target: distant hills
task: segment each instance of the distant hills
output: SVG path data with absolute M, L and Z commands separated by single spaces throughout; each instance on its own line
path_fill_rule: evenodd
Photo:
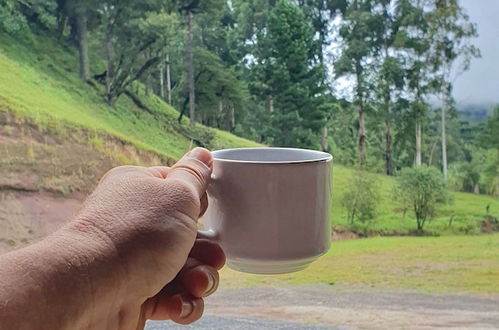
M 494 104 L 490 103 L 476 104 L 459 104 L 458 102 L 457 107 L 458 112 L 462 118 L 470 122 L 479 123 L 477 122 L 482 122 L 491 114 Z

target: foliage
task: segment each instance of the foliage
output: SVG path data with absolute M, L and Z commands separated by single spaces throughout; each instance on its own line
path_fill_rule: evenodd
M 397 183 L 394 189 L 394 199 L 398 201 L 403 208 L 412 210 L 416 218 L 417 226 L 417 230 L 421 232 L 423 231 L 425 223 L 435 217 L 438 204 L 443 204 L 448 202 L 449 198 L 446 184 L 440 172 L 434 168 L 423 165 L 418 167 L 404 169 L 397 178 Z
M 499 105 L 496 105 L 494 108 L 492 113 L 487 119 L 479 137 L 481 145 L 485 148 L 495 149 L 499 149 Z
M 47 62 L 46 72 L 68 70 L 69 64 L 80 67 L 80 77 L 116 107 L 105 116 L 114 116 L 116 111 L 123 111 L 126 120 L 137 121 L 120 104 L 125 93 L 125 103 L 158 95 L 177 109 L 175 124 L 168 119 L 158 119 L 162 129 L 197 136 L 196 127 L 186 128 L 183 116 L 193 95 L 196 110 L 193 119 L 205 125 L 226 130 L 268 145 L 314 148 L 334 153 L 335 161 L 349 166 L 361 164 L 370 171 L 392 175 L 419 162 L 444 169 L 444 149 L 451 169 L 450 183 L 457 189 L 490 194 L 498 194 L 496 114 L 484 124 L 463 124 L 456 114 L 450 94 L 454 80 L 448 74 L 463 71 L 478 52 L 471 42 L 478 32 L 458 0 L 429 1 L 409 0 L 206 0 L 147 0 L 138 2 L 130 0 L 0 0 L 0 31 L 16 36 L 20 41 L 57 38 L 80 63 L 68 59 Z M 189 88 L 186 34 L 188 13 L 192 14 L 193 59 L 192 63 L 194 94 Z M 346 95 L 335 89 L 339 78 L 354 80 L 354 93 Z M 446 97 L 443 108 L 445 125 L 429 100 L 442 95 Z M 145 115 L 162 106 L 155 105 L 138 109 Z M 438 146 L 443 137 L 447 143 L 445 149 Z M 210 134 L 200 134 L 203 140 L 211 140 Z M 137 132 L 133 136 L 148 134 Z
M 0 2 L 0 29 L 12 34 L 16 33 L 22 30 L 27 28 L 27 22 L 26 18 L 22 13 L 20 9 L 20 5 L 19 1 L 13 0 L 4 0 Z
M 364 222 L 372 220 L 376 217 L 376 211 L 377 207 L 380 202 L 380 196 L 378 187 L 378 183 L 372 175 L 364 171 L 354 171 L 350 179 L 350 184 L 341 199 L 341 204 L 347 211 L 348 223 L 353 224 L 355 220 L 358 220 Z

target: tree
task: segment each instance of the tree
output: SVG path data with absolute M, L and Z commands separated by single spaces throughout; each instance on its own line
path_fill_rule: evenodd
M 318 53 L 319 55 L 319 61 L 325 68 L 329 64 L 326 47 L 328 47 L 331 43 L 331 22 L 335 20 L 335 18 L 344 13 L 347 7 L 348 0 L 297 0 L 296 2 L 303 12 L 306 18 L 311 24 L 318 37 L 317 47 L 319 47 Z M 324 151 L 329 151 L 329 125 L 327 125 L 331 118 L 331 113 L 329 113 L 325 119 L 325 124 L 321 130 L 320 139 L 321 149 Z M 327 75 L 324 69 L 324 79 L 327 80 Z
M 412 120 L 414 121 L 415 135 L 415 153 L 414 162 L 416 166 L 422 165 L 422 126 L 428 105 L 425 99 L 430 90 L 431 82 L 433 78 L 430 63 L 430 49 L 431 39 L 429 36 L 429 27 L 427 17 L 428 8 L 425 6 L 427 2 L 418 0 L 401 0 L 397 3 L 396 12 L 396 16 L 399 23 L 399 28 L 394 41 L 395 47 L 398 49 L 404 58 L 407 83 L 407 91 L 410 95 L 412 100 L 411 104 Z
M 267 56 L 258 59 L 259 63 L 255 68 L 259 73 L 264 85 L 265 93 L 271 97 L 271 127 L 270 134 L 275 145 L 284 146 L 319 147 L 319 136 L 321 128 L 325 126 L 325 118 L 331 108 L 327 96 L 328 89 L 324 81 L 324 68 L 317 60 L 318 48 L 311 25 L 305 20 L 302 12 L 299 7 L 289 1 L 279 0 L 270 13 L 268 27 L 268 33 L 262 40 L 268 48 Z
M 486 120 L 483 128 L 481 133 L 479 137 L 479 141 L 481 145 L 485 148 L 490 149 L 499 149 L 499 105 L 496 105 L 493 109 L 491 114 Z
M 27 28 L 27 22 L 25 16 L 21 13 L 20 2 L 15 0 L 4 0 L 0 2 L 0 29 L 13 34 L 18 32 Z
M 187 26 L 188 34 L 187 32 L 186 54 L 187 60 L 186 67 L 188 84 L 189 94 L 189 108 L 190 126 L 194 127 L 196 118 L 195 113 L 195 104 L 196 106 L 195 97 L 194 75 L 193 52 L 193 19 L 194 13 L 198 12 L 218 10 L 223 3 L 221 0 L 177 0 L 179 10 L 187 16 Z
M 442 98 L 441 119 L 442 168 L 445 180 L 447 177 L 447 154 L 446 131 L 446 115 L 453 103 L 452 96 L 452 91 L 453 75 L 460 74 L 468 69 L 471 59 L 480 55 L 478 49 L 469 43 L 469 39 L 477 36 L 477 31 L 475 25 L 469 22 L 469 18 L 457 0 L 436 0 L 434 8 L 428 15 L 431 43 L 431 62 L 434 67 L 433 69 L 437 74 L 437 78 L 435 82 L 435 88 Z M 457 68 L 453 65 L 460 59 L 462 64 Z
M 341 199 L 341 204 L 347 211 L 347 219 L 350 224 L 353 224 L 355 220 L 358 220 L 364 222 L 371 220 L 375 218 L 380 196 L 378 187 L 379 187 L 378 183 L 372 175 L 365 171 L 355 171 L 349 180 L 351 183 Z
M 396 185 L 394 189 L 394 197 L 401 205 L 405 209 L 412 209 L 416 219 L 418 232 L 423 233 L 424 225 L 435 216 L 437 206 L 448 201 L 449 198 L 446 183 L 440 172 L 435 167 L 429 167 L 425 165 L 412 168 L 405 168 L 397 178 Z
M 341 27 L 339 33 L 343 41 L 343 51 L 340 57 L 336 62 L 334 67 L 336 76 L 339 77 L 347 75 L 353 75 L 355 80 L 354 94 L 355 104 L 357 108 L 358 116 L 358 148 L 359 164 L 365 167 L 367 158 L 366 133 L 366 102 L 369 97 L 370 92 L 369 79 L 373 65 L 373 58 L 376 56 L 379 49 L 379 42 L 383 27 L 380 15 L 374 11 L 374 2 L 366 0 L 352 0 L 349 4 L 344 18 L 344 22 Z
M 393 146 L 393 135 L 392 130 L 394 103 L 394 98 L 399 98 L 404 87 L 404 73 L 401 59 L 399 54 L 395 51 L 394 46 L 395 39 L 399 27 L 399 23 L 390 7 L 391 1 L 380 1 L 381 15 L 383 30 L 379 37 L 380 51 L 377 57 L 377 71 L 375 76 L 376 82 L 376 93 L 380 103 L 384 116 L 384 140 L 385 175 L 394 175 Z
M 135 81 L 146 75 L 158 65 L 164 59 L 166 46 L 174 40 L 180 28 L 176 14 L 166 12 L 166 3 L 152 0 L 146 2 L 124 1 L 109 0 L 108 3 L 103 4 L 101 31 L 103 36 L 107 65 L 106 76 L 106 101 L 112 105 L 119 96 Z

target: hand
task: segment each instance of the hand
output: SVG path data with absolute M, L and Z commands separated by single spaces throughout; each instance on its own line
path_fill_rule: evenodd
M 115 168 L 105 175 L 94 192 L 88 199 L 76 219 L 58 233 L 68 245 L 75 241 L 81 242 L 82 263 L 88 265 L 93 311 L 84 316 L 82 326 L 94 329 L 143 329 L 146 319 L 169 320 L 183 324 L 194 322 L 202 316 L 204 306 L 202 298 L 214 292 L 218 285 L 219 277 L 217 272 L 225 263 L 224 253 L 217 244 L 203 239 L 197 239 L 197 221 L 207 208 L 206 189 L 210 179 L 212 163 L 212 156 L 206 149 L 196 148 L 185 156 L 171 168 L 165 167 L 153 167 L 147 168 L 128 166 Z

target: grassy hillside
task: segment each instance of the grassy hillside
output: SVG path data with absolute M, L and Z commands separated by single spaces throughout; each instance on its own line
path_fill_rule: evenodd
M 72 131 L 64 132 L 70 127 L 87 130 L 87 137 L 80 142 L 89 144 L 92 148 L 105 151 L 108 147 L 105 135 L 131 144 L 138 150 L 145 150 L 175 160 L 192 147 L 195 141 L 202 141 L 205 146 L 213 149 L 230 147 L 259 146 L 258 144 L 215 129 L 210 129 L 199 125 L 193 130 L 188 129 L 187 118 L 182 125 L 177 123 L 178 112 L 155 96 L 141 93 L 140 98 L 151 112 L 140 109 L 128 96 L 122 96 L 114 107 L 109 107 L 103 100 L 103 87 L 83 83 L 77 76 L 78 65 L 76 53 L 73 47 L 42 35 L 26 40 L 19 40 L 4 34 L 0 34 L 0 112 L 9 112 L 20 118 L 35 123 L 38 127 L 67 135 L 73 135 Z M 440 234 L 461 233 L 478 233 L 477 223 L 485 218 L 487 204 L 492 214 L 499 218 L 499 201 L 491 197 L 460 193 L 453 193 L 454 203 L 440 209 L 435 219 L 427 225 L 427 231 Z M 382 195 L 377 218 L 368 224 L 360 225 L 358 229 L 371 234 L 406 234 L 415 228 L 415 222 L 409 212 L 405 219 L 392 200 L 393 179 L 380 175 L 378 179 Z M 333 179 L 334 185 L 334 198 L 332 212 L 333 222 L 337 228 L 346 227 L 346 214 L 340 203 L 340 199 L 349 183 L 352 174 L 352 170 L 335 164 Z M 25 154 L 42 164 L 53 147 L 40 146 L 41 151 L 33 152 L 30 145 L 16 157 L 21 160 Z M 57 180 L 61 174 L 55 170 L 60 156 L 54 155 L 43 167 L 51 170 L 51 181 Z M 13 162 L 8 171 L 19 167 L 19 162 Z M 75 182 L 74 176 L 68 171 L 68 182 Z M 67 146 L 58 153 L 64 154 L 73 147 Z M 77 179 L 84 182 L 88 174 L 82 174 Z M 17 146 L 11 146 L 12 152 L 22 150 Z M 121 163 L 130 162 L 125 158 L 119 158 Z M 58 190 L 69 191 L 75 190 L 70 187 Z M 453 226 L 447 226 L 453 216 Z M 101 175 L 98 168 L 94 175 Z
M 489 236 L 412 237 L 382 237 L 357 240 L 334 242 L 329 252 L 306 269 L 297 273 L 269 276 L 244 274 L 225 268 L 221 275 L 221 286 L 228 287 L 307 284 L 312 283 L 366 285 L 382 288 L 386 287 L 418 290 L 423 291 L 484 293 L 499 293 L 497 282 L 499 278 L 499 234 Z
M 77 75 L 78 65 L 75 50 L 50 38 L 39 36 L 28 41 L 17 40 L 5 34 L 0 34 L 0 110 L 10 110 L 21 116 L 25 116 L 35 120 L 37 124 L 53 126 L 69 124 L 107 133 L 120 139 L 134 144 L 139 148 L 153 151 L 177 159 L 193 145 L 190 136 L 198 137 L 202 135 L 210 136 L 209 147 L 220 148 L 242 146 L 259 146 L 255 143 L 214 129 L 199 128 L 190 134 L 185 134 L 176 122 L 177 112 L 157 97 L 142 95 L 141 101 L 156 113 L 151 114 L 139 109 L 128 97 L 122 96 L 114 107 L 109 107 L 103 100 L 102 86 L 93 87 L 81 81 Z
M 486 216 L 486 208 L 489 204 L 489 213 L 499 219 L 499 200 L 495 197 L 465 193 L 451 192 L 452 200 L 450 204 L 440 207 L 435 218 L 425 225 L 425 230 L 430 233 L 437 234 L 453 234 L 457 233 L 474 234 L 479 233 L 479 224 Z M 360 232 L 364 231 L 369 234 L 383 234 L 387 235 L 406 234 L 416 229 L 416 222 L 410 210 L 404 217 L 402 212 L 393 200 L 393 191 L 394 179 L 383 175 L 375 175 L 380 191 L 380 200 L 376 219 L 366 224 L 358 224 Z M 333 171 L 333 202 L 332 213 L 333 223 L 338 227 L 347 227 L 346 212 L 340 203 L 341 197 L 348 186 L 353 173 L 351 169 L 335 165 Z M 452 216 L 452 225 L 449 227 L 449 221 Z

